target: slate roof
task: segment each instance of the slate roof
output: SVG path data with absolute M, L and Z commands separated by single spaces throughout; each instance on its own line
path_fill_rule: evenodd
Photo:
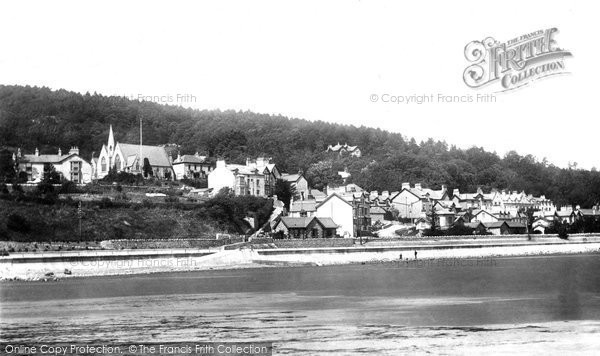
M 310 222 L 311 222 L 314 217 L 291 217 L 287 216 L 289 217 L 283 217 L 282 216 L 281 221 L 286 227 L 291 228 L 306 228 Z
M 316 217 L 316 219 L 325 227 L 323 228 L 332 229 L 337 229 L 338 227 L 338 225 L 334 222 L 332 218 L 326 217 Z
M 290 212 L 299 212 L 301 211 L 312 212 L 316 211 L 316 205 L 317 205 L 316 201 L 312 200 L 301 200 L 299 201 L 295 201 L 291 204 L 290 208 Z
M 296 182 L 300 179 L 301 175 L 296 173 L 297 174 L 289 174 L 285 173 L 287 174 L 282 174 L 281 179 L 285 180 L 289 182 Z
M 164 147 L 154 146 L 142 145 L 142 156 L 149 159 L 150 165 L 154 166 L 165 167 L 171 167 L 169 157 Z M 135 156 L 139 155 L 140 149 L 140 145 L 132 144 L 119 143 L 117 144 L 126 159 L 128 164 L 131 156 Z
M 487 222 L 481 223 L 487 228 L 500 228 L 502 225 L 507 224 L 508 227 L 508 223 L 505 221 L 499 221 L 497 222 Z
M 28 163 L 46 163 L 50 164 L 59 163 L 73 156 L 78 156 L 74 153 L 72 154 L 61 155 L 53 154 L 42 154 L 38 155 L 32 154 L 27 154 L 23 155 L 21 161 Z
M 199 156 L 193 155 L 183 155 L 179 157 L 172 163 L 175 164 L 189 163 L 196 164 L 205 163 L 206 161 L 206 157 Z
M 317 217 L 311 216 L 313 217 L 282 217 L 281 222 L 288 228 L 307 228 L 310 223 L 315 219 L 325 228 L 330 229 L 335 229 L 339 226 L 330 218 L 326 217 Z
M 386 212 L 386 210 L 380 207 L 376 206 L 372 206 L 371 208 L 370 206 L 370 214 L 385 214 Z

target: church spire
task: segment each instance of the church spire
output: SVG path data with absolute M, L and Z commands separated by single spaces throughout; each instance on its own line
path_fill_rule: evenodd
M 109 132 L 108 142 L 107 144 L 109 152 L 110 153 L 112 153 L 113 150 L 115 145 L 114 136 L 113 132 L 112 125 L 110 125 Z

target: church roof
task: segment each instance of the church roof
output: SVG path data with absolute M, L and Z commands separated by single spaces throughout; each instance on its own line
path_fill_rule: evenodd
M 170 167 L 171 165 L 168 155 L 164 147 L 156 146 L 142 145 L 142 157 L 147 158 L 152 166 Z M 140 145 L 134 144 L 119 143 L 117 144 L 120 149 L 124 157 L 126 157 L 129 165 L 130 156 L 137 156 L 140 151 Z

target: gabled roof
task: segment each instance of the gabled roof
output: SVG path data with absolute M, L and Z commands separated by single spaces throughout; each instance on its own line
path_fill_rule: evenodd
M 370 214 L 385 214 L 386 212 L 386 210 L 378 206 L 371 206 L 370 209 Z
M 430 199 L 433 200 L 439 200 L 443 199 L 447 191 L 443 190 L 434 190 L 427 188 L 420 188 L 422 189 L 414 188 L 403 188 L 399 193 L 394 195 L 391 199 L 393 201 L 398 195 L 404 191 L 406 191 L 412 194 L 416 197 L 422 200 Z
M 237 171 L 238 174 L 251 175 L 262 175 L 262 171 L 258 170 L 256 167 L 243 165 L 235 164 L 227 164 L 225 167 L 231 171 Z
M 314 220 L 320 224 L 327 229 L 335 229 L 339 226 L 331 218 L 325 217 L 316 217 L 313 216 L 309 217 L 282 217 L 280 222 L 284 224 L 288 229 L 293 228 L 300 228 L 304 229 L 308 227 L 310 223 Z
M 573 213 L 573 211 L 567 211 L 557 210 L 555 213 L 556 216 L 561 217 L 570 217 Z
M 595 209 L 579 209 L 578 211 L 581 215 L 586 216 L 600 216 L 600 211 L 599 211 Z
M 474 222 L 464 223 L 464 226 L 467 227 L 474 229 L 475 229 L 481 226 L 485 228 L 485 224 L 484 226 L 483 223 L 482 223 L 478 221 L 476 222 Z
M 296 182 L 302 177 L 303 177 L 302 175 L 297 173 L 295 174 L 289 174 L 285 173 L 287 174 L 282 174 L 280 178 L 289 182 L 294 183 L 292 182 Z
M 39 155 L 31 154 L 26 154 L 21 158 L 21 162 L 26 163 L 45 163 L 49 164 L 60 163 L 74 156 L 79 156 L 73 152 L 72 154 L 61 155 L 53 154 L 43 154 Z
M 329 229 L 337 229 L 338 227 L 338 225 L 334 222 L 332 218 L 328 217 L 316 217 L 316 218 L 321 224 L 324 228 Z
M 206 159 L 207 158 L 203 156 L 189 155 L 183 155 L 174 160 L 173 165 L 178 164 L 189 163 L 196 164 L 207 163 Z
M 500 228 L 501 226 L 506 224 L 508 227 L 508 225 L 507 221 L 500 221 L 496 222 L 483 222 L 482 224 L 487 228 Z
M 493 214 L 488 212 L 488 211 L 481 209 L 475 209 L 474 211 L 473 209 L 472 215 L 475 217 L 479 215 L 480 214 L 486 214 L 494 218 L 498 219 L 498 217 L 497 216 Z
M 333 193 L 331 194 L 316 206 L 317 209 L 323 205 L 329 200 L 334 197 L 336 197 L 340 199 L 342 201 L 351 206 L 352 206 L 352 204 L 342 197 L 336 193 Z
M 507 225 L 511 228 L 526 228 L 526 225 L 520 222 L 512 221 L 506 221 Z
M 171 165 L 168 155 L 164 147 L 156 146 L 142 145 L 142 154 L 143 158 L 148 158 L 150 165 L 155 166 L 166 167 L 170 167 Z M 118 142 L 117 145 L 121 151 L 124 157 L 126 157 L 128 161 L 131 156 L 135 156 L 139 155 L 140 151 L 140 145 L 133 144 L 129 144 Z
M 327 196 L 327 195 L 319 190 L 315 189 L 311 189 L 309 195 L 313 196 L 315 199 L 320 198 L 326 198 Z
M 312 212 L 316 211 L 316 206 L 317 204 L 315 200 L 298 200 L 300 201 L 295 201 L 291 204 L 290 208 L 290 212 L 302 212 L 300 211 Z
M 309 224 L 315 217 L 314 216 L 308 217 L 291 217 L 287 216 L 281 218 L 281 223 L 282 223 L 288 228 L 306 228 Z

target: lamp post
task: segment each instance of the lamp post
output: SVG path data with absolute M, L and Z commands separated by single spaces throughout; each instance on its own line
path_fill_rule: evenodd
M 82 240 L 82 218 L 83 214 L 81 201 L 79 201 L 78 206 L 77 212 L 79 224 L 79 240 Z

